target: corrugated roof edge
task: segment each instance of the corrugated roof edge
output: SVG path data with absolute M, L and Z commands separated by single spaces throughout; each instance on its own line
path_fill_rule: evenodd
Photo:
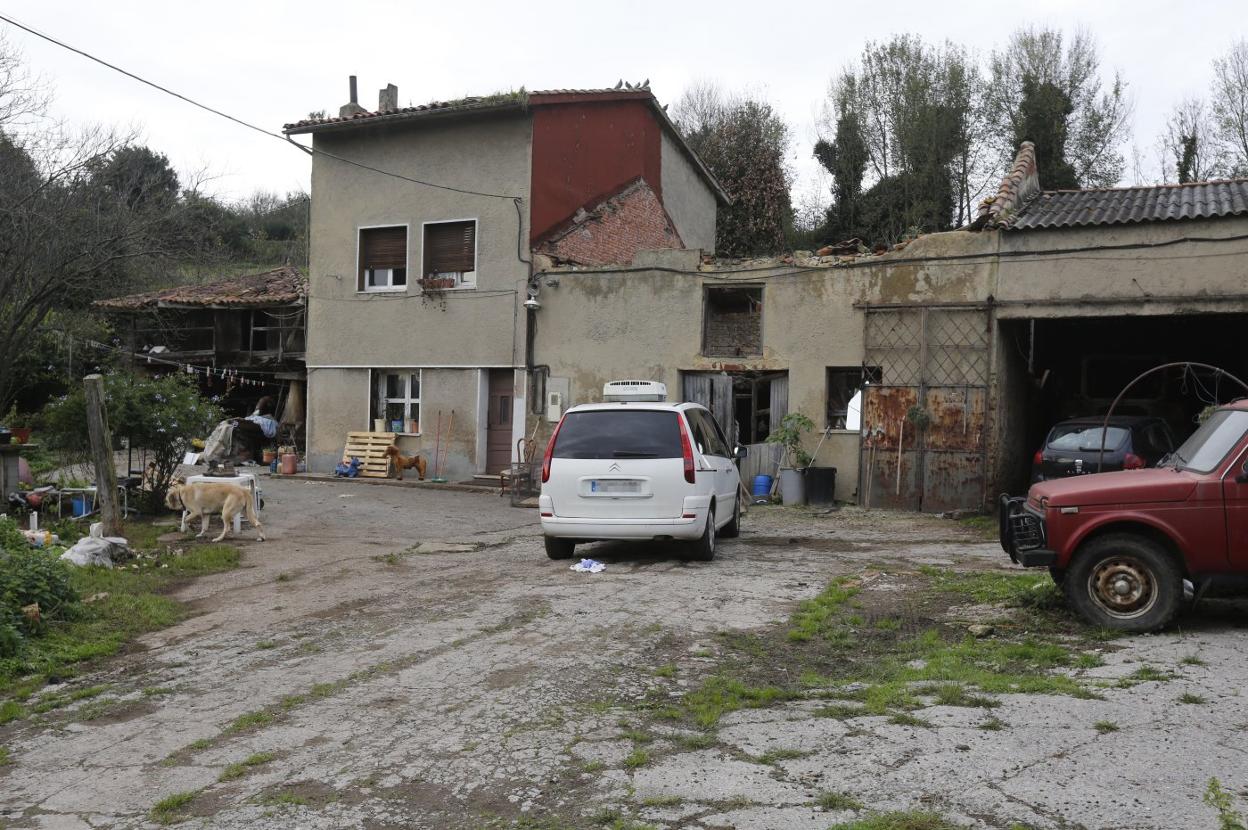
M 321 119 L 308 119 L 284 125 L 283 132 L 287 135 L 309 134 L 438 117 L 454 117 L 511 111 L 523 111 L 532 106 L 550 106 L 579 100 L 589 102 L 593 100 L 643 100 L 648 103 L 662 127 L 674 137 L 679 148 L 707 183 L 722 204 L 731 205 L 732 200 L 714 175 L 686 141 L 648 87 L 616 89 L 559 89 L 512 93 L 501 96 L 476 96 L 449 102 L 437 102 L 392 110 L 360 113 L 347 117 L 332 117 Z

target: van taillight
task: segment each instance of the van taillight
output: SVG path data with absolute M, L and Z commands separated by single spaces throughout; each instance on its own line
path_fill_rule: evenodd
M 558 423 L 549 440 L 545 451 L 542 469 L 541 482 L 545 483 L 549 481 L 554 447 L 556 442 L 557 437 L 566 417 L 566 413 Z
M 1043 454 L 1043 450 L 1037 450 L 1033 458 L 1033 464 L 1038 465 L 1036 466 L 1042 465 L 1044 459 Z
M 1146 465 L 1145 460 L 1139 456 L 1132 453 L 1128 453 L 1125 458 L 1124 465 L 1124 469 L 1143 469 Z
M 692 447 L 685 423 L 684 417 L 678 414 L 678 422 L 680 429 L 680 437 L 682 449 L 684 472 L 684 478 L 689 483 L 695 483 L 695 471 Z

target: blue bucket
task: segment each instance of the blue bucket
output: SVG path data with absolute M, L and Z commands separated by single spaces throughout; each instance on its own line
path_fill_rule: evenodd
M 765 496 L 769 495 L 772 485 L 773 477 L 768 475 L 756 475 L 753 480 L 752 491 L 753 496 Z
M 87 495 L 76 495 L 71 498 L 72 509 L 72 513 L 75 518 L 86 516 L 90 512 L 91 500 Z

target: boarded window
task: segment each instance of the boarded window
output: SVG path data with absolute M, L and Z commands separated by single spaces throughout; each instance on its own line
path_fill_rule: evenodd
M 476 221 L 470 220 L 452 222 L 432 223 L 424 225 L 423 273 L 426 278 L 453 276 L 456 280 L 456 285 L 470 285 L 475 283 L 476 265 Z
M 762 354 L 762 301 L 763 289 L 759 287 L 716 287 L 706 288 L 703 327 L 703 354 L 719 356 L 756 356 Z
M 360 290 L 380 290 L 406 287 L 407 251 L 407 227 L 362 228 L 359 233 L 359 265 L 358 286 Z

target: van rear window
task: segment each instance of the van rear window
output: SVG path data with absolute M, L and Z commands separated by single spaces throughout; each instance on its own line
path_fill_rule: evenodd
M 552 457 L 571 459 L 647 458 L 681 458 L 682 454 L 678 416 L 674 411 L 639 410 L 603 410 L 568 413 L 560 429 Z

